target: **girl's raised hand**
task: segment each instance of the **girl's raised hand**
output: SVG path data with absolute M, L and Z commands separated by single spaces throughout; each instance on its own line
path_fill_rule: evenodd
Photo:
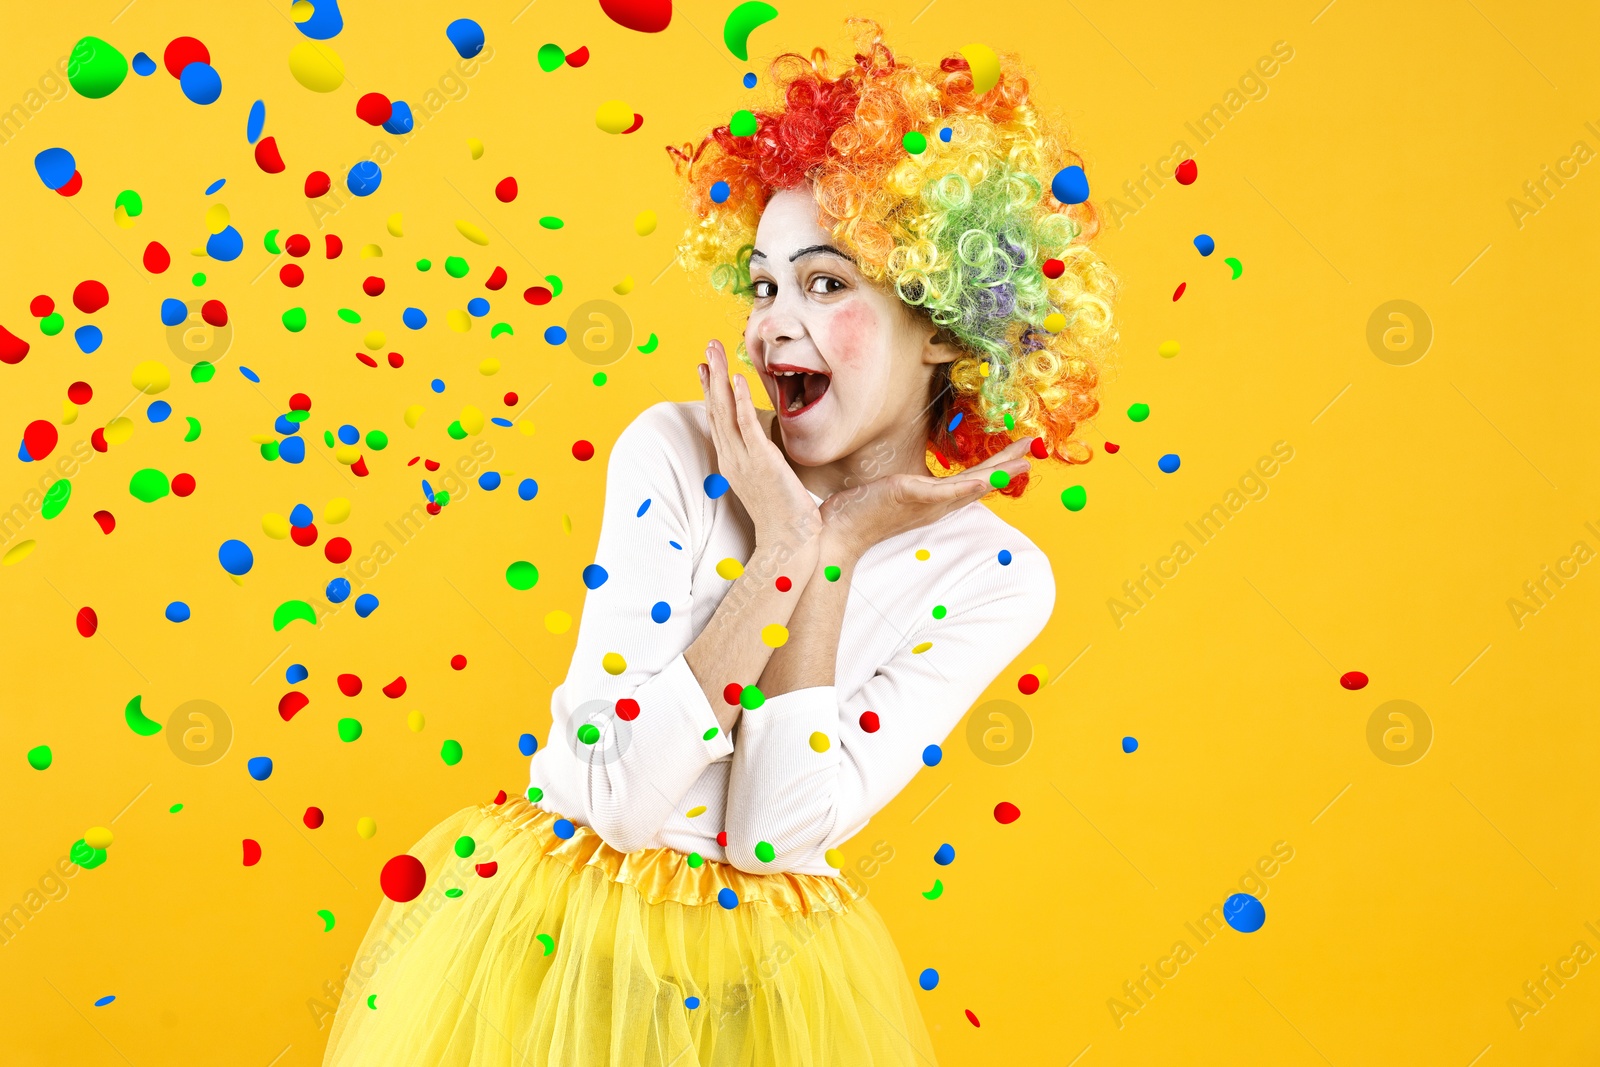
M 726 353 L 720 341 L 712 340 L 706 348 L 707 363 L 699 364 L 700 379 L 705 394 L 708 418 L 719 470 L 754 522 L 757 547 L 766 548 L 787 544 L 792 554 L 814 546 L 823 524 L 818 507 L 781 452 L 764 431 L 749 394 L 746 378 L 737 375 L 730 381 Z

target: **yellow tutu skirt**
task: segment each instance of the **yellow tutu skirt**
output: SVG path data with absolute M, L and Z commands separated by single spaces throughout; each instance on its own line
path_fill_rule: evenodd
M 409 852 L 427 869 L 427 888 L 405 905 L 383 899 L 350 972 L 325 1055 L 325 1067 L 421 1065 L 535 1067 L 933 1067 L 936 1058 L 898 952 L 877 911 L 839 879 L 805 874 L 752 875 L 711 859 L 691 868 L 687 856 L 664 847 L 621 854 L 584 826 L 563 841 L 553 830 L 559 817 L 518 798 L 461 810 L 434 828 Z

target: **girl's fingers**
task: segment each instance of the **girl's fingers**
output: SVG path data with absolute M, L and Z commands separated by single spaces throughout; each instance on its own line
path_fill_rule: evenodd
M 727 365 L 720 342 L 713 340 L 707 347 L 707 372 L 706 395 L 708 420 L 718 454 L 725 460 L 732 460 L 727 453 L 728 448 L 735 446 L 737 439 L 737 427 L 734 420 L 732 398 L 727 376 Z
M 764 435 L 750 395 L 748 379 L 741 375 L 734 379 L 733 389 L 737 424 L 747 448 L 755 447 Z

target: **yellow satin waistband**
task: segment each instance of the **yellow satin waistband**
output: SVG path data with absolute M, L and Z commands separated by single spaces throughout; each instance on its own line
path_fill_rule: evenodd
M 588 866 L 601 870 L 609 879 L 635 887 L 651 905 L 670 899 L 686 905 L 719 904 L 719 891 L 732 888 L 741 904 L 764 902 L 784 911 L 805 914 L 824 909 L 844 913 L 856 895 L 842 879 L 802 873 L 751 874 L 724 862 L 704 858 L 700 866 L 690 867 L 688 855 L 662 846 L 624 854 L 606 843 L 593 829 L 573 822 L 575 833 L 564 841 L 552 829 L 560 816 L 539 808 L 517 795 L 500 804 L 484 804 L 480 811 L 531 837 L 537 859 L 549 858 L 578 870 Z

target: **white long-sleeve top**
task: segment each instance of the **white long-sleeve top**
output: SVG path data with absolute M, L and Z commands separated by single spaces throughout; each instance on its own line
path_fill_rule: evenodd
M 866 551 L 855 567 L 838 647 L 834 684 L 776 695 L 742 714 L 731 735 L 722 730 L 684 655 L 734 583 L 717 572 L 722 560 L 748 561 L 754 550 L 753 528 L 731 491 L 713 499 L 704 482 L 717 466 L 703 402 L 661 402 L 644 411 L 619 437 L 609 457 L 604 512 L 596 557 L 606 579 L 589 585 L 569 674 L 553 694 L 551 735 L 531 759 L 530 786 L 543 790 L 536 806 L 593 828 L 607 843 L 624 852 L 660 846 L 725 862 L 752 873 L 786 871 L 836 876 L 824 853 L 853 836 L 923 768 L 927 746 L 941 745 L 985 688 L 1042 630 L 1054 606 L 1055 586 L 1048 558 L 1032 542 L 976 500 L 929 525 L 886 539 Z M 869 733 L 860 722 L 865 711 L 876 712 L 879 728 Z M 756 859 L 757 842 L 773 845 L 773 860 Z

